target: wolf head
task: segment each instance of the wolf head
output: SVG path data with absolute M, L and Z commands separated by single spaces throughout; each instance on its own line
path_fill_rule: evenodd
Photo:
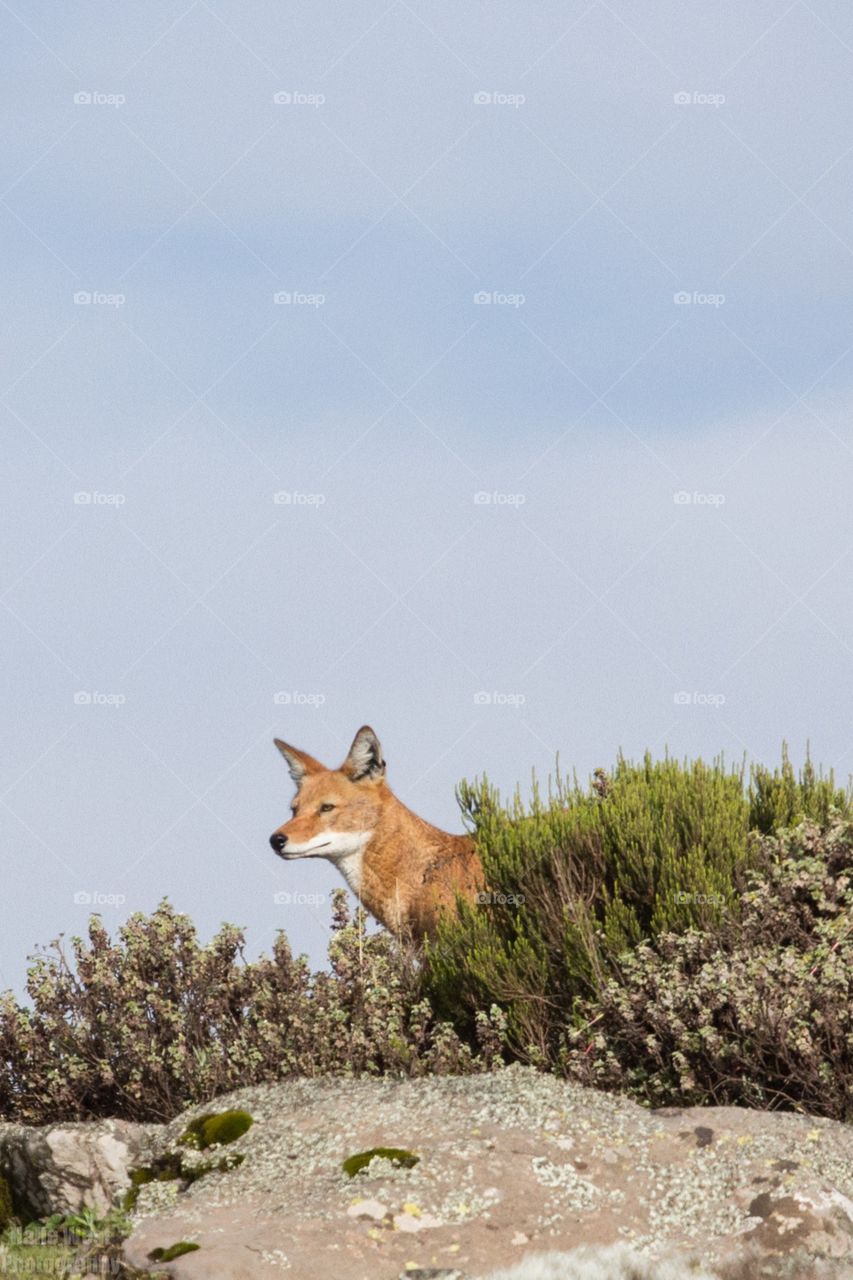
M 322 857 L 335 861 L 350 859 L 362 852 L 377 826 L 385 785 L 385 764 L 379 739 L 369 726 L 363 726 L 355 736 L 346 759 L 338 769 L 328 769 L 311 756 L 276 738 L 275 743 L 285 760 L 297 790 L 291 806 L 291 818 L 274 832 L 270 839 L 271 846 L 278 855 L 287 860 L 311 857 Z

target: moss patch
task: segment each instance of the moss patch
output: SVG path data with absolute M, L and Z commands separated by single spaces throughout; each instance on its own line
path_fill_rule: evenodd
M 180 1191 L 185 1191 L 188 1187 L 211 1172 L 225 1173 L 241 1166 L 246 1157 L 241 1153 L 226 1153 L 221 1158 L 190 1164 L 183 1152 L 167 1151 L 157 1158 L 152 1165 L 136 1168 L 130 1172 L 131 1186 L 124 1196 L 122 1207 L 125 1212 L 131 1212 L 137 1204 L 141 1187 L 154 1182 L 180 1182 Z M 198 1144 L 198 1138 L 194 1135 L 188 1145 L 197 1150 L 207 1149 Z M 224 1141 L 235 1141 L 241 1134 L 235 1132 L 234 1137 L 219 1140 L 212 1145 L 219 1145 Z M 253 1122 L 248 1116 L 249 1124 L 242 1128 L 242 1132 L 246 1132 Z M 246 1113 L 223 1113 L 227 1115 L 246 1115 Z M 238 1126 L 234 1124 L 229 1131 L 234 1132 Z M 186 1142 L 186 1132 L 179 1141 Z M 203 1117 L 199 1124 L 212 1118 Z
M 412 1168 L 419 1162 L 420 1157 L 414 1153 L 404 1149 L 377 1147 L 351 1156 L 342 1162 L 342 1169 L 349 1177 L 353 1177 L 366 1168 L 374 1158 L 383 1158 L 388 1160 L 399 1167 Z
M 184 1144 L 200 1150 L 206 1150 L 213 1146 L 223 1146 L 234 1142 L 245 1134 L 254 1124 L 253 1118 L 248 1112 L 240 1110 L 229 1110 L 221 1113 L 204 1115 L 192 1120 L 179 1141 Z
M 169 1262 L 189 1253 L 199 1250 L 200 1245 L 192 1242 L 180 1241 L 167 1248 L 160 1247 L 156 1248 L 148 1253 L 148 1259 L 152 1261 L 165 1262 Z
M 213 1171 L 223 1173 L 239 1167 L 244 1161 L 246 1157 L 242 1154 L 233 1153 L 223 1156 L 220 1160 L 206 1162 L 188 1169 L 184 1168 L 181 1173 L 187 1187 Z
M 122 1207 L 125 1212 L 132 1212 L 136 1205 L 141 1187 L 156 1181 L 161 1182 L 179 1180 L 182 1176 L 179 1157 L 169 1152 L 157 1159 L 154 1165 L 134 1169 L 130 1171 L 130 1180 L 131 1184 L 122 1201 Z
M 128 1213 L 135 1208 L 141 1187 L 152 1182 L 180 1182 L 182 1192 L 201 1178 L 214 1171 L 223 1173 L 239 1167 L 245 1159 L 244 1154 L 228 1153 L 220 1158 L 194 1164 L 180 1151 L 168 1151 L 157 1158 L 152 1165 L 132 1170 L 130 1176 L 131 1185 L 123 1200 L 123 1207 Z M 253 1117 L 246 1111 L 230 1110 L 219 1113 L 206 1114 L 193 1120 L 178 1140 L 179 1144 L 197 1151 L 228 1145 L 244 1135 L 254 1123 Z

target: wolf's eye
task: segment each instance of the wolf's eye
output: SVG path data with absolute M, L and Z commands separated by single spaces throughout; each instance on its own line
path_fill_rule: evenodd
M 320 807 L 320 812 L 323 813 L 332 811 L 335 807 L 335 805 L 331 803 L 323 803 Z

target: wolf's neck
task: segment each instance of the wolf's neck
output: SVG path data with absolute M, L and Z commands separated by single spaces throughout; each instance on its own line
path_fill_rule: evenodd
M 346 881 L 349 888 L 359 898 L 362 892 L 363 874 L 364 846 L 335 859 L 335 864 Z

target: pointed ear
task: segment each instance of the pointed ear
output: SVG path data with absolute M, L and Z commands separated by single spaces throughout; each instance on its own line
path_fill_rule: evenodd
M 293 781 L 299 785 L 306 774 L 324 772 L 324 766 L 311 756 L 291 746 L 276 738 L 274 742 L 284 758 Z
M 348 755 L 340 770 L 353 781 L 368 779 L 375 780 L 384 777 L 386 767 L 380 743 L 374 731 L 368 726 L 363 726 L 355 736 Z

